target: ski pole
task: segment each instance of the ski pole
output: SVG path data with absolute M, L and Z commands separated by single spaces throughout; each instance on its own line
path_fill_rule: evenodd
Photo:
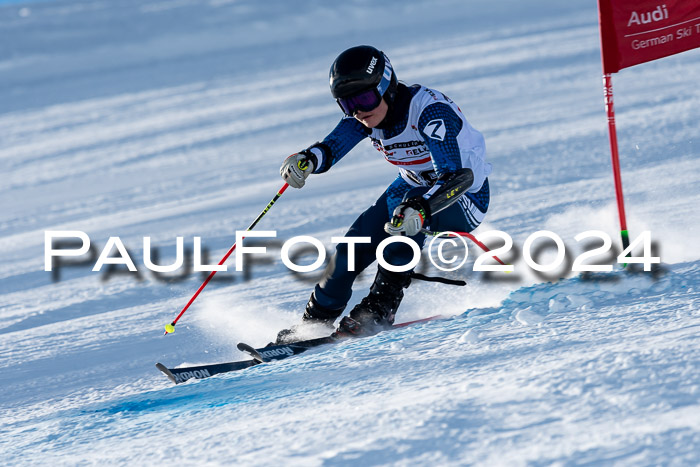
M 165 331 L 164 335 L 174 332 L 174 327 L 186 311 L 210 281 L 216 273 L 217 271 L 213 270 L 197 290 L 173 321 L 165 326 Z M 247 231 L 251 231 L 265 215 L 286 190 L 289 186 L 286 182 L 280 189 L 272 200 L 268 204 L 265 208 L 246 230 Z M 218 264 L 218 265 L 223 265 L 226 261 L 236 248 L 237 244 L 235 242 Z
M 475 237 L 471 234 L 467 232 L 451 232 L 457 235 L 466 237 L 472 241 L 477 245 L 484 251 L 488 253 L 491 251 L 485 244 L 481 242 Z M 440 236 L 445 232 L 433 232 L 426 229 L 421 229 L 421 232 L 427 235 L 436 237 Z M 506 265 L 501 259 L 494 255 L 492 257 L 502 265 Z

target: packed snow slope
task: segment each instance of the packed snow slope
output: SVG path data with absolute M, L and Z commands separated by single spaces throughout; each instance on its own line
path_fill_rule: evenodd
M 587 230 L 604 230 L 617 242 L 617 222 L 604 113 L 596 11 L 592 2 L 387 1 L 97 1 L 57 1 L 0 4 L 0 438 L 0 463 L 7 465 L 88 464 L 413 465 L 539 465 L 550 464 L 697 465 L 700 461 L 700 218 L 700 129 L 700 50 L 621 71 L 614 79 L 627 214 L 632 237 L 649 230 L 663 264 L 653 273 L 572 274 L 570 262 L 554 274 L 537 275 L 523 262 L 521 250 L 527 236 L 546 229 L 562 237 L 572 260 L 583 250 L 573 237 Z M 507 256 L 515 273 L 473 273 L 473 257 L 453 276 L 467 279 L 467 288 L 415 282 L 407 291 L 398 322 L 442 313 L 446 319 L 320 349 L 285 361 L 175 386 L 153 367 L 158 360 L 171 366 L 220 362 L 246 358 L 234 348 L 238 340 L 263 346 L 282 328 L 298 321 L 315 276 L 295 277 L 282 265 L 276 243 L 243 273 L 221 272 L 167 338 L 162 333 L 202 281 L 201 275 L 187 270 L 156 275 L 143 266 L 143 238 L 150 237 L 162 265 L 174 262 L 178 235 L 192 251 L 194 236 L 201 236 L 211 264 L 218 260 L 281 187 L 277 169 L 284 157 L 326 136 L 341 116 L 327 89 L 327 68 L 341 50 L 365 42 L 387 52 L 401 80 L 440 89 L 457 102 L 471 123 L 484 133 L 493 171 L 491 208 L 478 233 L 496 229 L 509 233 L 517 248 Z M 368 144 L 361 144 L 326 175 L 311 177 L 303 190 L 288 190 L 257 227 L 277 231 L 279 241 L 298 235 L 313 235 L 329 246 L 395 177 L 394 169 Z M 44 271 L 44 231 L 77 230 L 88 233 L 94 250 L 91 260 L 61 268 L 54 274 Z M 139 273 L 91 271 L 101 249 L 117 235 L 128 249 Z M 368 272 L 357 282 L 351 305 L 363 297 L 374 273 Z

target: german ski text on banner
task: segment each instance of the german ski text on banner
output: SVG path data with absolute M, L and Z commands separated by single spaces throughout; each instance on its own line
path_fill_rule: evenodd
M 615 73 L 621 69 L 700 47 L 700 1 L 696 0 L 598 0 L 604 74 Z

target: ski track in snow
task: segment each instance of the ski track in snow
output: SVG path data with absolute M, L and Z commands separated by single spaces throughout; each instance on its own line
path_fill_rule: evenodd
M 407 290 L 399 322 L 441 313 L 451 318 L 316 350 L 289 360 L 173 387 L 152 364 L 187 365 L 244 359 L 234 346 L 240 340 L 263 346 L 281 328 L 297 321 L 314 282 L 294 280 L 279 261 L 279 249 L 270 248 L 270 262 L 253 265 L 249 279 L 230 272 L 207 288 L 170 337 L 158 337 L 202 281 L 194 273 L 182 281 L 164 282 L 142 267 L 142 240 L 150 235 L 164 265 L 174 261 L 175 236 L 201 237 L 215 263 L 279 189 L 278 168 L 283 157 L 323 137 L 335 125 L 340 113 L 328 94 L 326 69 L 338 52 L 361 39 L 385 49 L 401 79 L 436 87 L 457 101 L 471 123 L 485 134 L 489 161 L 493 163 L 491 208 L 479 232 L 497 229 L 509 233 L 519 247 L 537 229 L 557 232 L 575 256 L 580 250 L 573 237 L 593 228 L 614 234 L 618 229 L 602 95 L 596 10 L 589 2 L 472 2 L 388 2 L 370 7 L 360 0 L 330 6 L 322 2 L 142 1 L 104 2 L 64 1 L 0 5 L 0 53 L 0 370 L 0 451 L 6 465 L 105 463 L 138 464 L 364 465 L 548 465 L 552 464 L 697 465 L 700 461 L 700 317 L 699 182 L 700 50 L 632 68 L 615 75 L 615 98 L 628 221 L 632 236 L 650 229 L 664 264 L 661 275 L 616 273 L 588 280 L 574 275 L 551 283 L 516 262 L 516 274 L 495 281 L 467 272 L 468 288 L 418 283 Z M 361 144 L 328 174 L 311 178 L 303 191 L 288 190 L 257 228 L 278 230 L 279 239 L 312 234 L 329 245 L 392 180 L 395 172 L 368 144 Z M 141 271 L 141 280 L 120 274 L 106 280 L 88 266 L 64 268 L 57 283 L 43 269 L 44 230 L 83 230 L 99 252 L 110 236 L 120 236 Z M 363 297 L 374 273 L 368 272 L 357 282 L 351 305 Z M 376 17 L 385 18 L 384 27 L 376 31 Z

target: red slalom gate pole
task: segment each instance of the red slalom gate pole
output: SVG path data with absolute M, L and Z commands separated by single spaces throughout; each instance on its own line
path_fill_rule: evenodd
M 620 225 L 623 250 L 629 246 L 629 236 L 627 228 L 622 185 L 616 129 L 613 94 L 612 77 L 611 72 L 604 74 L 604 90 L 605 104 L 607 115 L 612 164 Z
M 201 285 L 173 321 L 165 326 L 165 331 L 164 335 L 174 332 L 174 327 L 183 315 L 214 276 L 217 271 L 213 270 Z M 289 186 L 286 182 L 274 197 L 260 214 L 246 230 L 249 231 L 253 229 L 281 196 Z M 223 265 L 236 248 L 237 244 L 235 242 L 225 255 L 217 265 Z
M 483 243 L 481 242 L 474 236 L 470 233 L 466 232 L 451 232 L 457 235 L 466 237 L 472 241 L 484 251 L 490 254 L 490 249 Z M 432 232 L 426 229 L 422 229 L 423 233 L 433 236 L 440 236 L 444 232 Z M 493 258 L 502 265 L 507 266 L 501 259 L 494 255 L 491 257 Z

